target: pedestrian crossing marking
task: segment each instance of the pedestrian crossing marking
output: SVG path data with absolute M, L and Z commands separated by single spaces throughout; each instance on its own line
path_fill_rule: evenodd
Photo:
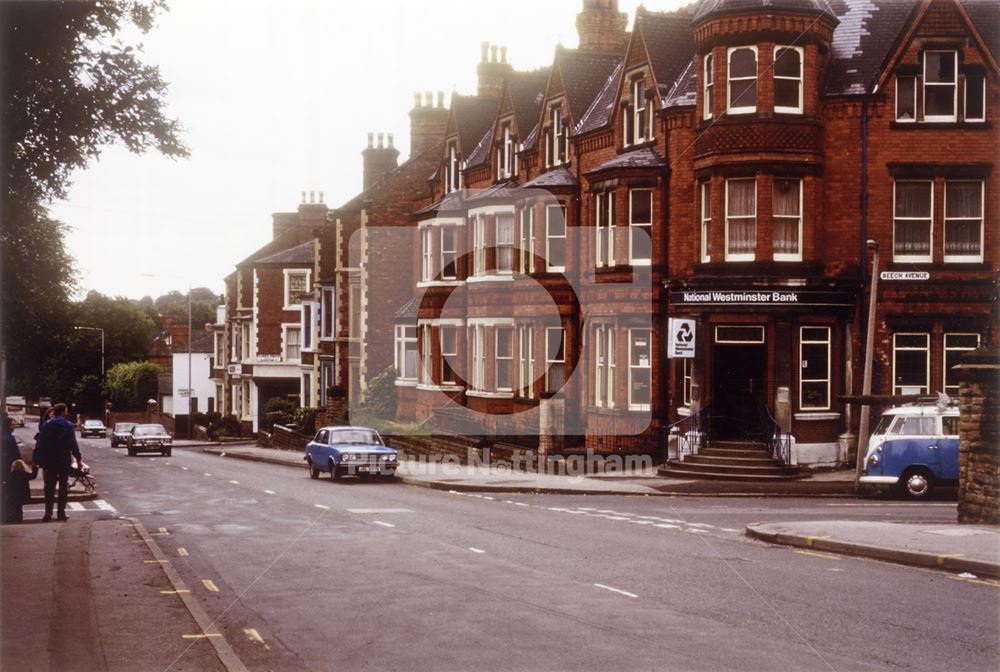
M 189 554 L 186 548 L 180 547 L 177 550 L 178 555 L 182 557 L 187 557 Z
M 210 592 L 221 592 L 217 586 L 211 579 L 206 579 L 201 581 L 205 588 Z
M 72 502 L 68 504 L 68 509 L 72 511 L 82 511 L 86 508 L 80 503 L 76 502 Z

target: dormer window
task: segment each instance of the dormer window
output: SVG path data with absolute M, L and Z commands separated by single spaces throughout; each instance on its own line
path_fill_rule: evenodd
M 515 148 L 514 138 L 512 133 L 511 122 L 507 121 L 502 124 L 499 136 L 500 137 L 497 154 L 497 180 L 507 179 L 517 175 L 517 158 Z
M 924 91 L 924 117 L 926 121 L 956 121 L 957 116 L 957 53 L 953 51 L 925 51 L 924 56 L 923 69 Z
M 985 121 L 985 74 L 975 66 L 960 66 L 958 51 L 940 49 L 923 51 L 921 63 L 917 66 L 901 66 L 896 74 L 895 89 L 895 120 L 900 123 L 932 122 L 945 123 Z
M 703 89 L 703 119 L 711 119 L 713 116 L 714 66 L 714 58 L 712 54 L 705 55 L 704 63 L 703 80 L 704 84 Z
M 728 92 L 727 111 L 732 114 L 756 113 L 757 89 L 757 48 L 753 46 L 730 48 L 728 54 L 728 67 L 727 78 Z
M 553 105 L 549 113 L 549 122 L 545 137 L 545 149 L 546 167 L 550 167 L 567 164 L 569 153 L 568 130 L 565 118 L 564 119 L 561 105 Z
M 774 68 L 774 108 L 777 113 L 803 113 L 803 90 L 802 86 L 803 72 L 803 50 L 798 47 L 776 47 L 774 54 L 775 61 Z
M 628 102 L 625 106 L 624 119 L 624 146 L 628 146 L 642 143 L 652 138 L 653 125 L 652 121 L 653 117 L 652 102 L 646 97 L 645 80 L 641 75 L 630 81 Z
M 447 164 L 445 174 L 445 192 L 450 193 L 460 190 L 462 185 L 461 170 L 461 161 L 456 144 L 453 140 L 448 146 L 448 151 Z

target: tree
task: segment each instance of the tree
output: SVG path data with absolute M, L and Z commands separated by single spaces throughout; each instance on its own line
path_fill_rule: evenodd
M 203 287 L 191 289 L 191 301 L 192 327 L 198 331 L 207 323 L 214 323 L 216 318 L 216 308 L 219 303 L 219 297 L 210 289 Z M 166 294 L 159 297 L 155 300 L 154 305 L 161 315 L 172 315 L 186 317 L 188 309 L 188 295 L 176 290 L 172 290 Z
M 138 362 L 119 363 L 107 371 L 105 391 L 114 408 L 121 410 L 140 410 L 145 408 L 147 400 L 156 398 L 158 389 L 157 376 L 164 372 L 163 368 L 149 362 Z
M 164 116 L 166 87 L 157 68 L 142 62 L 139 48 L 124 42 L 123 36 L 132 25 L 144 34 L 152 28 L 156 15 L 166 7 L 163 0 L 131 0 L 119 2 L 43 2 L 7 0 L 0 2 L 0 88 L 3 122 L 0 126 L 0 159 L 2 163 L 3 198 L 0 207 L 0 299 L 5 310 L 0 334 L 11 377 L 20 381 L 21 390 L 30 396 L 44 391 L 54 372 L 53 354 L 61 352 L 67 335 L 66 312 L 75 283 L 75 269 L 64 245 L 64 225 L 48 216 L 46 206 L 51 200 L 66 197 L 72 171 L 86 167 L 106 145 L 121 143 L 137 154 L 153 149 L 173 158 L 187 156 L 178 122 Z

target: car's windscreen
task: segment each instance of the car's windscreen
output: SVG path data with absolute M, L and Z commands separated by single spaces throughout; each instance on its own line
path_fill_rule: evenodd
M 136 426 L 135 423 L 117 423 L 114 428 L 114 431 L 119 432 L 128 432 L 132 430 Z
M 135 428 L 134 433 L 141 436 L 146 435 L 163 435 L 167 433 L 161 425 L 146 425 L 144 426 L 139 426 Z
M 896 416 L 888 415 L 883 415 L 880 419 L 872 434 L 879 435 L 885 434 L 892 422 Z
M 102 421 L 92 420 L 87 420 L 89 421 L 85 421 L 84 426 L 89 427 L 99 427 L 103 426 L 101 422 Z
M 357 444 L 361 445 L 374 444 L 381 444 L 378 434 L 372 430 L 354 429 L 337 429 L 330 432 L 329 444 Z
M 931 416 L 897 416 L 893 425 L 890 431 L 891 434 L 925 436 L 932 435 L 936 435 L 935 418 Z

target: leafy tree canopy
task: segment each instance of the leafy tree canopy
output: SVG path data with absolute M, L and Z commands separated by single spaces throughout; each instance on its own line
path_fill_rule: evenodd
M 105 391 L 114 408 L 121 410 L 139 410 L 144 409 L 148 400 L 156 398 L 157 390 L 157 376 L 163 372 L 162 367 L 148 362 L 141 362 L 140 361 L 117 364 L 107 372 Z
M 47 392 L 62 376 L 63 354 L 70 329 L 69 298 L 75 287 L 75 267 L 64 245 L 65 225 L 49 217 L 46 208 L 49 201 L 66 196 L 72 172 L 87 166 L 106 145 L 121 143 L 137 154 L 152 149 L 172 158 L 187 156 L 178 122 L 164 115 L 166 86 L 157 68 L 141 61 L 141 46 L 126 43 L 125 34 L 150 31 L 157 14 L 166 8 L 164 0 L 124 0 L 120 2 L 0 0 L 0 119 L 0 179 L 4 183 L 0 205 L 0 300 L 4 309 L 2 336 L 10 376 L 19 382 L 23 393 Z

